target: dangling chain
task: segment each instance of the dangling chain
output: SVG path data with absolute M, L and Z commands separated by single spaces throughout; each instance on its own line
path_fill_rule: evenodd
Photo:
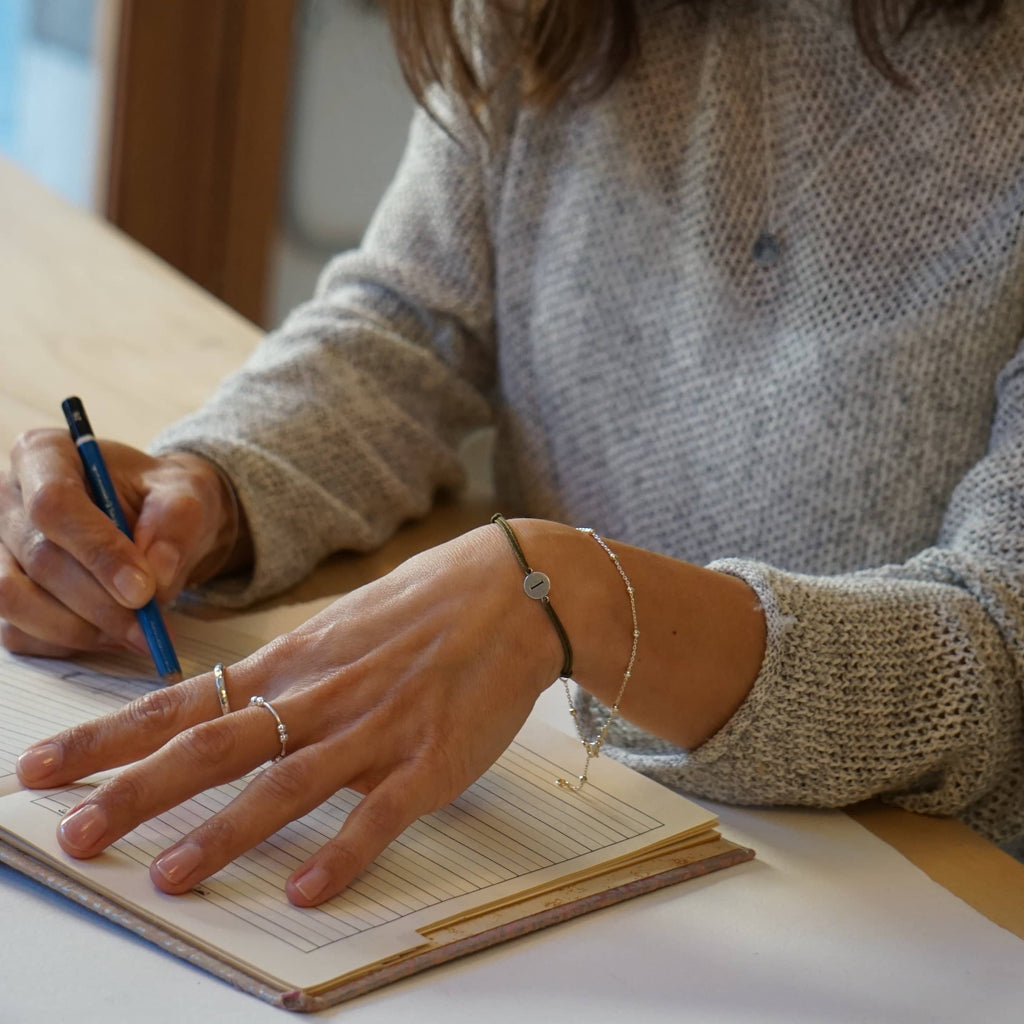
M 578 734 L 586 753 L 586 758 L 582 774 L 578 776 L 578 782 L 571 782 L 564 778 L 557 778 L 557 786 L 578 793 L 587 782 L 590 762 L 599 756 L 610 727 L 618 715 L 622 698 L 632 673 L 636 659 L 639 638 L 634 589 L 617 556 L 597 533 L 589 527 L 579 527 L 579 531 L 590 535 L 609 556 L 625 585 L 630 605 L 632 624 L 632 645 L 627 665 L 616 698 L 610 709 L 608 717 L 595 738 L 591 740 L 584 735 L 579 722 L 578 713 L 571 696 L 568 679 L 563 675 L 562 680 L 572 717 Z

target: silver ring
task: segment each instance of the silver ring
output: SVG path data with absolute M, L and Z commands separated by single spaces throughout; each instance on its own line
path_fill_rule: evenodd
M 225 683 L 224 668 L 223 663 L 217 663 L 213 669 L 221 715 L 227 715 L 230 711 L 228 696 Z
M 288 735 L 286 727 L 281 718 L 270 702 L 266 700 L 261 696 L 252 696 L 249 702 L 249 707 L 257 707 L 264 708 L 272 714 L 277 724 L 277 732 L 280 745 L 280 753 L 274 759 L 275 763 L 286 756 Z

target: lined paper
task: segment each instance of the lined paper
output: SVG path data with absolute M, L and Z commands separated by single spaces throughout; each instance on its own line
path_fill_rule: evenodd
M 13 775 L 14 758 L 26 745 L 60 729 L 106 712 L 158 685 L 143 660 L 124 656 L 81 663 L 16 658 L 0 651 L 0 770 L 9 776 L 8 795 L 0 798 L 0 832 L 37 856 L 225 959 L 286 986 L 314 987 L 427 944 L 424 934 L 439 922 L 510 900 L 675 837 L 706 831 L 716 820 L 709 812 L 606 758 L 593 763 L 586 790 L 575 794 L 554 784 L 580 756 L 578 741 L 531 720 L 499 761 L 453 803 L 415 822 L 346 891 L 315 909 L 296 909 L 283 897 L 286 878 L 339 830 L 360 796 L 344 789 L 183 896 L 169 896 L 154 889 L 147 872 L 153 858 L 233 800 L 250 779 L 212 789 L 147 822 L 90 861 L 73 861 L 56 844 L 56 827 L 62 814 L 89 794 L 89 783 L 44 792 L 20 790 Z M 217 661 L 233 662 L 259 645 L 204 623 L 188 634 L 179 628 L 176 643 L 182 663 L 190 673 L 207 670 Z
M 89 793 L 86 784 L 45 792 L 21 791 L 0 800 L 0 831 L 20 838 L 67 872 L 86 878 L 91 886 L 225 954 L 227 958 L 287 985 L 311 987 L 425 944 L 423 933 L 440 921 L 504 901 L 676 836 L 700 832 L 714 824 L 714 815 L 606 758 L 594 763 L 588 788 L 580 794 L 561 789 L 554 783 L 579 746 L 566 735 L 537 722 L 529 722 L 497 764 L 452 804 L 415 822 L 345 891 L 316 909 L 296 909 L 283 898 L 284 880 L 338 830 L 360 795 L 343 790 L 309 814 L 292 823 L 184 896 L 172 897 L 156 891 L 147 874 L 152 858 L 229 802 L 246 783 L 246 779 L 210 790 L 139 827 L 92 861 L 74 861 L 62 852 L 54 839 L 59 816 Z
M 336 833 L 360 796 L 344 790 L 205 882 L 196 895 L 228 914 L 302 952 L 311 952 L 426 909 L 440 907 L 459 897 L 480 895 L 499 885 L 647 835 L 665 823 L 596 788 L 593 801 L 585 805 L 576 796 L 551 784 L 560 769 L 536 750 L 516 741 L 493 770 L 449 806 L 414 823 L 378 860 L 342 894 L 321 908 L 299 910 L 281 900 L 285 881 L 307 858 Z M 145 869 L 159 853 L 223 807 L 244 788 L 245 779 L 206 792 L 138 828 L 112 847 L 127 859 Z M 89 787 L 72 787 L 37 797 L 32 803 L 54 815 L 53 828 L 61 815 L 88 795 Z

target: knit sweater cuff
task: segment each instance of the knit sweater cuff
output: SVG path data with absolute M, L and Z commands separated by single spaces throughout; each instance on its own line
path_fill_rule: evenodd
M 766 629 L 765 652 L 761 667 L 749 693 L 728 721 L 702 745 L 686 754 L 686 762 L 694 768 L 712 765 L 721 758 L 734 755 L 737 748 L 742 749 L 747 738 L 757 731 L 764 715 L 773 715 L 778 696 L 778 685 L 786 660 L 786 636 L 795 622 L 794 616 L 784 611 L 771 578 L 772 570 L 762 564 L 736 559 L 723 559 L 710 564 L 706 568 L 742 579 L 754 590 L 765 617 Z
M 776 715 L 776 693 L 784 659 L 785 635 L 795 620 L 781 608 L 769 577 L 771 570 L 759 564 L 735 559 L 713 562 L 708 568 L 741 578 L 754 590 L 765 614 L 767 634 L 764 660 L 750 692 L 727 722 L 711 737 L 694 750 L 683 750 L 619 718 L 609 730 L 606 751 L 611 757 L 664 782 L 679 785 L 693 793 L 736 803 L 769 803 L 755 788 L 747 789 L 737 776 L 759 771 L 748 755 L 759 745 L 756 738 L 765 718 Z M 583 690 L 577 690 L 576 703 L 584 730 L 597 731 L 607 715 L 607 708 Z

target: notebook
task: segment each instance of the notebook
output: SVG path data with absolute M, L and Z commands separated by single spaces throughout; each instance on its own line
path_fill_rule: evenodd
M 285 878 L 340 827 L 359 795 L 344 790 L 181 897 L 157 892 L 147 874 L 153 857 L 238 794 L 246 779 L 210 790 L 137 828 L 92 861 L 75 861 L 60 850 L 54 835 L 61 815 L 81 800 L 104 776 L 50 791 L 23 791 L 13 773 L 17 755 L 28 745 L 65 727 L 104 713 L 158 685 L 148 665 L 130 655 L 93 656 L 73 663 L 0 654 L 0 860 L 163 948 L 259 998 L 288 1009 L 306 1011 L 324 1008 L 443 962 L 658 888 L 750 859 L 754 853 L 719 836 L 713 813 L 606 757 L 591 764 L 589 784 L 578 794 L 555 785 L 580 758 L 578 741 L 531 719 L 497 763 L 455 802 L 415 822 L 345 891 L 316 909 L 295 909 L 282 895 Z M 175 617 L 176 646 L 186 675 L 206 671 L 217 661 L 234 662 L 258 646 L 259 641 L 209 623 Z

